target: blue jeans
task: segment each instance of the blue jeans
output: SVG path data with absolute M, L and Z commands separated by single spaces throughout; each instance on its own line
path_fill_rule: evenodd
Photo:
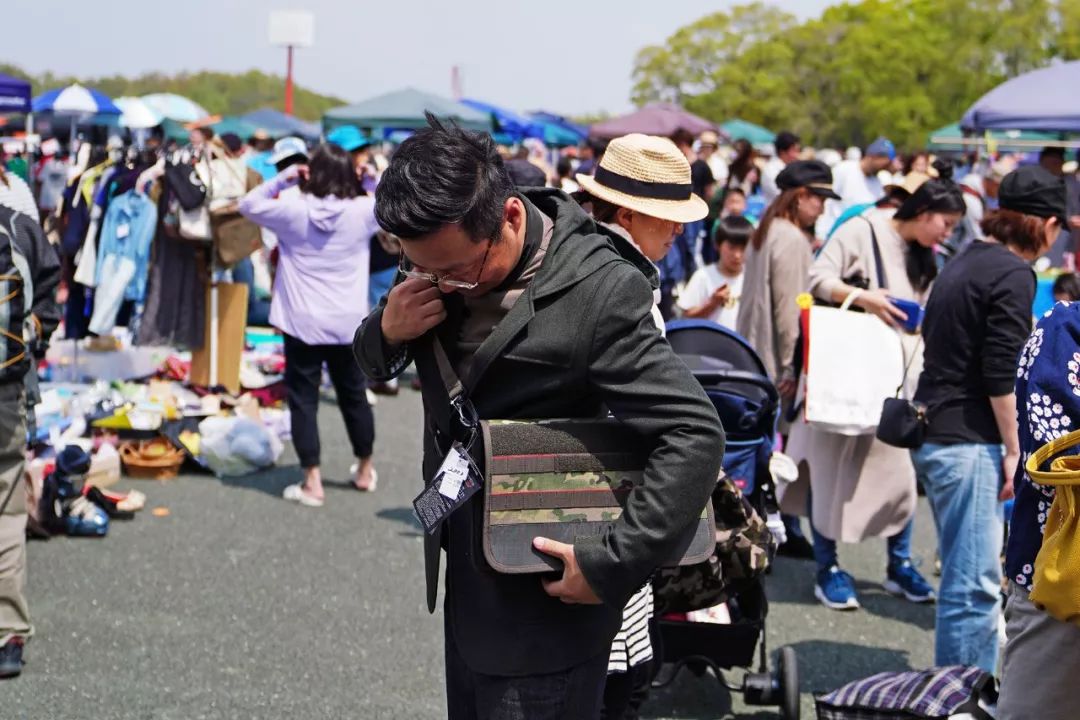
M 251 258 L 247 257 L 237 262 L 232 269 L 233 282 L 246 284 L 249 290 L 247 324 L 257 326 L 269 326 L 270 301 L 257 297 L 255 286 L 255 280 L 253 264 Z
M 1002 504 L 998 500 L 1002 470 L 1003 453 L 1001 446 L 986 444 L 928 445 L 911 452 L 913 463 L 930 503 L 938 533 L 942 575 L 937 602 L 935 665 L 975 665 L 989 672 L 995 669 L 998 645 L 998 614 L 1002 574 L 1000 559 L 1004 529 Z
M 837 542 L 821 534 L 814 525 L 811 511 L 810 523 L 812 532 L 814 556 L 819 570 L 826 570 L 834 565 L 838 565 Z M 911 540 L 913 533 L 913 517 L 899 533 L 887 539 L 887 547 L 888 563 L 890 567 L 909 559 L 911 555 Z

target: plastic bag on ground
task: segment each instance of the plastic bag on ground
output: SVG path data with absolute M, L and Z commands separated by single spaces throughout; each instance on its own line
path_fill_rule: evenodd
M 283 450 L 283 443 L 260 423 L 245 417 L 219 417 L 215 416 L 202 421 L 199 425 L 201 458 L 216 476 L 242 476 L 273 465 Z

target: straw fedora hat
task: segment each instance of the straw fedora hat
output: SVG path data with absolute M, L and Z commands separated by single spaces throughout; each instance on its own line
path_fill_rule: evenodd
M 688 223 L 703 219 L 708 213 L 708 204 L 692 192 L 690 165 L 682 151 L 669 139 L 641 134 L 630 134 L 611 141 L 593 176 L 579 174 L 575 177 L 582 189 L 597 198 L 654 217 L 678 223 Z

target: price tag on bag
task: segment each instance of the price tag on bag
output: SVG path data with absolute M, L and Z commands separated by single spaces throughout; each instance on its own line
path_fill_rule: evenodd
M 481 481 L 478 469 L 472 462 L 466 450 L 459 443 L 455 443 L 437 471 L 433 480 L 413 502 L 414 513 L 427 533 L 431 534 L 440 526 L 442 522 L 467 501 L 480 489 Z
M 467 478 L 471 469 L 469 458 L 460 445 L 455 444 L 444 460 L 437 473 L 436 478 L 442 477 L 439 481 L 439 493 L 451 500 L 456 500 L 463 484 Z

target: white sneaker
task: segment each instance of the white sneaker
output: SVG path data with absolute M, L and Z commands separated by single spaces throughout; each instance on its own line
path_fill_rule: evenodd
M 378 401 L 377 395 L 369 388 L 365 390 L 368 404 L 371 406 L 377 405 Z

